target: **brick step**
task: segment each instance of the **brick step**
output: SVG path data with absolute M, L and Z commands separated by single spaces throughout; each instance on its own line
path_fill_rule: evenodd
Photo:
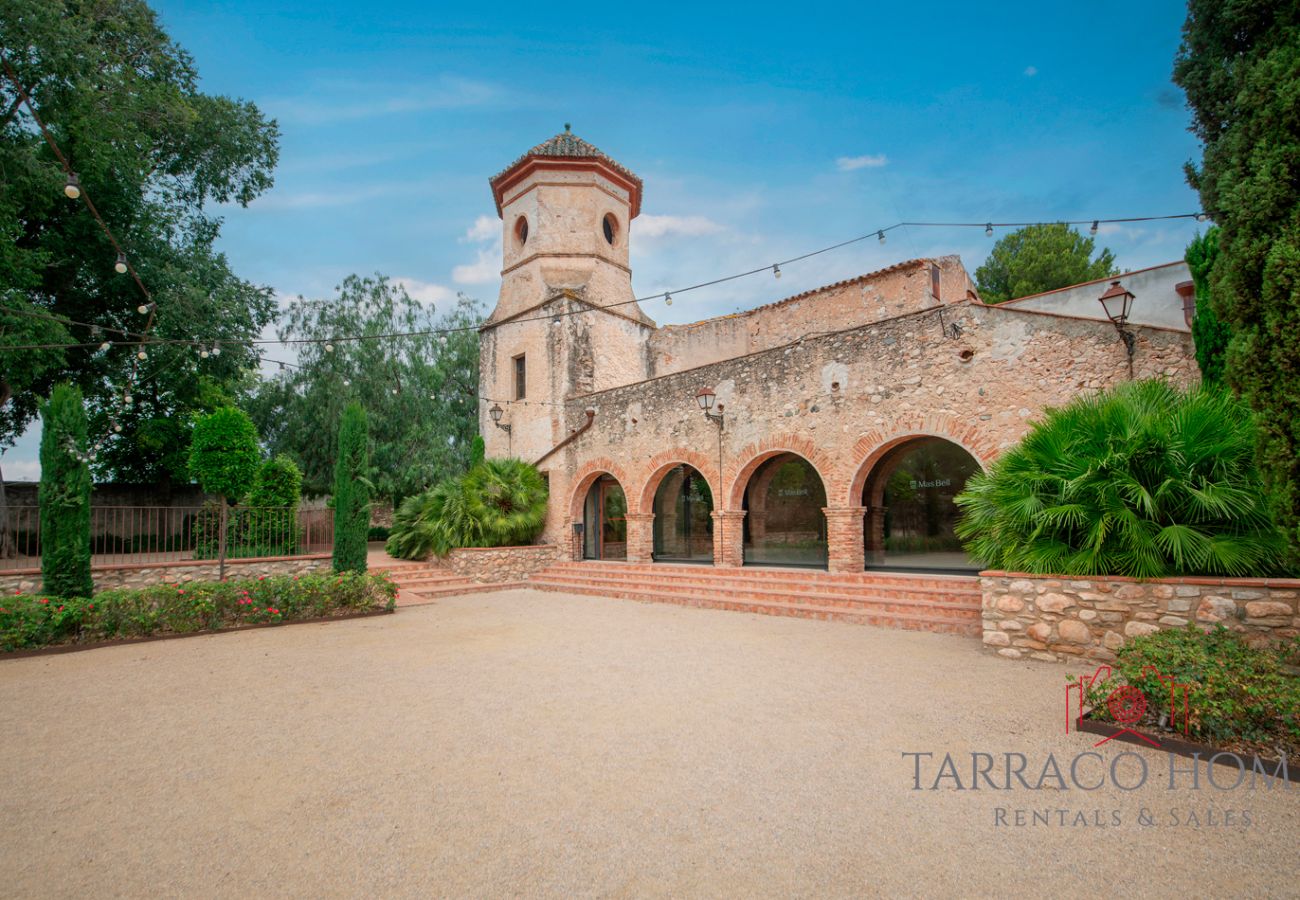
M 536 576 L 581 581 L 594 580 L 665 588 L 690 587 L 702 590 L 720 590 L 773 591 L 791 595 L 810 594 L 843 594 L 850 598 L 883 595 L 920 600 L 939 600 L 979 607 L 982 595 L 977 583 L 961 582 L 932 586 L 926 581 L 845 579 L 835 575 L 789 574 L 785 577 L 751 578 L 747 570 L 703 571 L 699 572 L 675 571 L 634 572 L 592 567 L 578 569 L 552 565 Z
M 564 561 L 547 568 L 552 571 L 604 571 L 651 577 L 666 575 L 688 574 L 700 577 L 742 577 L 753 580 L 804 581 L 831 580 L 848 584 L 889 585 L 979 590 L 979 576 L 963 575 L 914 574 L 901 572 L 869 571 L 842 573 L 830 573 L 823 570 L 769 567 L 730 567 L 724 568 L 667 563 L 641 564 L 595 561 L 576 562 Z
M 678 605 L 684 606 L 872 625 L 882 627 L 976 636 L 980 635 L 980 624 L 942 616 L 868 611 L 758 600 L 723 599 L 712 595 L 690 594 L 669 594 L 624 588 L 611 590 L 540 580 L 535 576 L 528 586 L 537 589 Z
M 450 575 L 435 575 L 428 574 L 412 577 L 389 577 L 392 581 L 400 586 L 407 587 L 422 585 L 434 585 L 467 581 L 471 580 L 460 576 Z
M 602 579 L 577 579 L 565 577 L 549 577 L 543 573 L 530 579 L 529 585 L 558 589 L 563 586 L 609 592 L 632 591 L 669 596 L 710 596 L 741 602 L 752 600 L 790 605 L 865 611 L 883 611 L 892 613 L 933 615 L 973 622 L 980 621 L 981 607 L 979 602 L 954 601 L 947 597 L 917 599 L 882 593 L 865 594 L 858 592 L 850 594 L 828 591 L 803 592 L 793 593 L 745 584 L 725 585 L 682 584 L 668 587 L 645 584 L 628 580 Z

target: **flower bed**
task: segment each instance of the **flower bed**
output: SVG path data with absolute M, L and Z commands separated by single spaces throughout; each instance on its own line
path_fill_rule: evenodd
M 1207 633 L 1190 625 L 1184 629 L 1159 632 L 1135 638 L 1119 651 L 1113 678 L 1092 688 L 1086 700 L 1091 721 L 1108 724 L 1117 722 L 1113 694 L 1125 684 L 1141 693 L 1139 719 L 1119 723 L 1165 742 L 1184 736 L 1221 750 L 1270 758 L 1300 758 L 1300 680 L 1290 662 L 1300 653 L 1300 638 L 1280 647 L 1251 647 L 1236 634 L 1218 626 Z M 1179 686 L 1187 686 L 1185 731 L 1180 720 L 1170 721 L 1170 685 L 1169 676 Z M 1122 715 L 1135 707 L 1130 703 L 1118 711 Z
M 119 640 L 216 631 L 249 626 L 332 618 L 393 610 L 397 587 L 383 575 L 346 574 L 271 576 L 223 582 L 195 582 L 103 591 L 92 598 L 57 599 L 38 595 L 14 594 L 0 598 L 0 651 L 9 652 L 70 644 L 85 645 Z

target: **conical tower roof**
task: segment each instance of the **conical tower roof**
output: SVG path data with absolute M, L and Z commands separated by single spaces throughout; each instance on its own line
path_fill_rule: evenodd
M 630 196 L 630 213 L 633 218 L 639 214 L 643 182 L 638 176 L 590 143 L 571 132 L 570 125 L 566 122 L 564 131 L 533 147 L 496 175 L 489 179 L 499 215 L 501 211 L 503 191 L 534 167 L 551 167 L 563 161 L 575 161 L 582 167 L 595 166 L 605 169 L 607 176 L 627 189 Z

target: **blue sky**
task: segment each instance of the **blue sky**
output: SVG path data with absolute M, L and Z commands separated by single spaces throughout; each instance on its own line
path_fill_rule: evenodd
M 574 131 L 640 175 L 645 183 L 644 209 L 631 234 L 634 290 L 643 296 L 793 256 L 902 220 L 1017 221 L 1154 215 L 1195 211 L 1199 203 L 1184 181 L 1181 164 L 1198 155 L 1182 96 L 1169 77 L 1185 10 L 1180 3 L 970 4 L 741 5 L 479 4 L 154 0 L 166 30 L 195 57 L 204 90 L 251 99 L 279 121 L 284 137 L 275 188 L 248 208 L 227 208 L 222 243 L 237 272 L 284 295 L 326 296 L 346 273 L 379 271 L 404 280 L 415 296 L 434 303 L 463 291 L 491 306 L 498 288 L 499 230 L 486 178 L 571 121 Z M 781 281 L 760 275 L 645 307 L 659 323 L 687 321 L 743 309 L 914 256 L 957 253 L 973 273 L 992 245 L 982 229 L 910 229 L 785 268 Z M 1176 259 L 1197 228 L 1193 222 L 1102 228 L 1122 270 Z M 3 457 L 6 478 L 34 477 L 36 442 L 30 434 Z

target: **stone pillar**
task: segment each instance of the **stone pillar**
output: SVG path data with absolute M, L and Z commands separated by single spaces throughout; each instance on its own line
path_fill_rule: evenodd
M 853 507 L 837 508 L 828 507 L 823 509 L 827 522 L 828 554 L 828 571 L 844 573 L 851 572 L 861 572 L 864 568 L 864 515 L 867 510 L 863 507 Z
M 653 513 L 626 513 L 625 517 L 627 526 L 626 561 L 630 563 L 644 563 L 651 562 L 653 557 L 653 525 L 655 517 Z
M 743 524 L 746 513 L 742 511 L 714 511 L 710 514 L 714 523 L 714 567 L 738 567 L 743 565 Z
M 886 507 L 874 505 L 867 508 L 867 523 L 865 531 L 866 544 L 864 550 L 864 562 L 877 565 L 884 563 L 884 527 Z

